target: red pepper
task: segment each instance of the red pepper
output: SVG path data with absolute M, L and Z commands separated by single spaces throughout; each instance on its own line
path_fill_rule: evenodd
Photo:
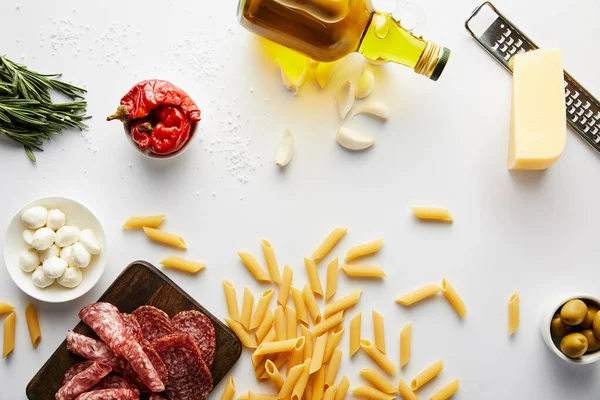
M 151 144 L 151 149 L 154 153 L 163 155 L 170 154 L 180 149 L 188 140 L 191 129 L 191 123 L 177 107 L 163 107 L 158 109 L 153 113 L 159 122 L 152 128 L 150 140 Z
M 140 149 L 145 150 L 150 146 L 150 136 L 146 127 L 144 126 L 149 123 L 142 120 L 136 122 L 132 124 L 130 130 L 130 134 L 133 140 L 139 145 Z

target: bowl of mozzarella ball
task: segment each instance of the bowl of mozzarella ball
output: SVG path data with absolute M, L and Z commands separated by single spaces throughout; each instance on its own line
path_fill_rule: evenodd
M 12 279 L 19 288 L 29 295 L 39 300 L 54 303 L 72 300 L 88 292 L 98 281 L 106 266 L 106 253 L 104 232 L 98 220 L 91 211 L 76 201 L 60 197 L 49 197 L 34 201 L 21 209 L 15 216 L 9 225 L 4 239 L 4 254 L 5 264 Z
M 576 364 L 589 364 L 600 360 L 600 299 L 587 294 L 576 294 L 557 298 L 551 303 L 542 317 L 540 326 L 543 339 L 552 352 L 565 361 Z

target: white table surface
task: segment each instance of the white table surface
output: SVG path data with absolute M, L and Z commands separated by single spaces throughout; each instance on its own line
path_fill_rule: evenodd
M 427 36 L 452 49 L 452 58 L 439 83 L 432 82 L 394 64 L 377 70 L 377 87 L 372 97 L 388 103 L 392 115 L 387 124 L 361 117 L 345 123 L 378 138 L 375 147 L 357 155 L 337 146 L 333 136 L 340 123 L 335 110 L 332 87 L 322 93 L 313 81 L 295 98 L 283 88 L 276 65 L 256 51 L 255 38 L 236 23 L 236 1 L 140 2 L 0 1 L 0 52 L 41 72 L 63 72 L 66 80 L 87 87 L 91 128 L 83 134 L 71 131 L 46 143 L 36 165 L 30 162 L 21 149 L 3 141 L 0 146 L 2 188 L 0 198 L 0 231 L 4 231 L 14 212 L 32 199 L 53 194 L 75 198 L 91 208 L 102 221 L 109 240 L 109 266 L 97 286 L 84 297 L 66 304 L 37 304 L 44 339 L 35 351 L 30 345 L 23 310 L 30 299 L 13 284 L 5 270 L 0 270 L 0 300 L 17 306 L 17 343 L 13 354 L 0 362 L 0 399 L 23 399 L 26 384 L 78 321 L 77 310 L 98 298 L 124 267 L 137 258 L 156 263 L 166 255 L 179 254 L 205 261 L 209 267 L 195 277 L 169 271 L 168 275 L 217 316 L 227 315 L 220 281 L 226 276 L 236 284 L 240 295 L 245 284 L 257 295 L 263 290 L 238 262 L 236 251 L 246 249 L 260 256 L 260 238 L 270 238 L 281 262 L 295 267 L 297 286 L 306 282 L 302 260 L 334 226 L 348 226 L 349 232 L 334 252 L 341 256 L 350 245 L 380 237 L 386 238 L 384 250 L 372 259 L 389 273 L 384 282 L 364 283 L 340 276 L 339 294 L 362 286 L 363 336 L 372 336 L 370 310 L 374 307 L 385 316 L 389 356 L 397 361 L 399 328 L 410 319 L 414 325 L 413 357 L 402 376 L 409 379 L 437 358 L 446 361 L 442 376 L 419 393 L 423 399 L 453 378 L 462 378 L 458 399 L 593 399 L 600 390 L 600 365 L 570 366 L 550 353 L 539 336 L 538 323 L 542 303 L 555 294 L 577 291 L 599 294 L 600 269 L 597 265 L 599 176 L 599 155 L 569 129 L 565 153 L 557 164 L 544 173 L 509 173 L 506 168 L 511 77 L 470 38 L 462 24 L 478 1 L 422 0 L 428 15 Z M 114 110 L 123 94 L 137 81 L 147 78 L 166 78 L 186 89 L 203 111 L 199 140 L 182 156 L 169 163 L 144 159 L 126 141 L 119 123 L 103 121 Z M 594 46 L 600 32 L 596 19 L 600 9 L 598 1 L 499 0 L 496 5 L 540 45 L 563 48 L 565 67 L 593 93 L 600 96 L 600 56 Z M 468 304 L 468 317 L 462 322 L 442 298 L 406 310 L 393 302 L 395 296 L 422 284 L 439 281 L 446 275 Z M 167 212 L 164 229 L 181 233 L 190 247 L 185 254 L 150 243 L 141 232 L 125 232 L 119 227 L 129 215 Z M 453 226 L 427 225 L 413 221 L 410 205 L 437 205 L 449 208 L 456 218 Z M 273 162 L 276 139 L 285 127 L 296 133 L 297 151 L 291 164 L 282 172 Z M 253 380 L 249 355 L 246 351 L 232 372 L 239 392 L 271 390 Z M 521 292 L 521 328 L 513 338 L 507 335 L 507 299 L 514 290 Z M 356 387 L 360 382 L 358 370 L 373 364 L 362 354 L 350 360 L 345 356 L 342 369 Z M 347 335 L 341 344 L 347 355 Z M 222 384 L 211 397 L 220 397 Z

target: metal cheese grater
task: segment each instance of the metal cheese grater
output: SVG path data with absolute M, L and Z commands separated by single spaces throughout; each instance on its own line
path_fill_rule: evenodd
M 512 73 L 512 66 L 511 57 L 518 53 L 538 49 L 538 46 L 517 28 L 489 2 L 485 2 L 474 10 L 470 17 L 465 21 L 465 27 L 478 43 L 492 56 L 508 70 Z M 570 75 L 564 70 L 564 79 L 567 116 L 567 121 L 570 126 L 595 149 L 600 152 L 600 102 Z M 475 22 L 474 18 L 478 17 L 480 12 L 486 5 L 497 17 L 481 36 L 477 36 L 468 24 Z

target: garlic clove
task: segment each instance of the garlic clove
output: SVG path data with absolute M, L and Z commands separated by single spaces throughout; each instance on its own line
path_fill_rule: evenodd
M 390 112 L 388 106 L 382 102 L 378 101 L 371 101 L 366 103 L 361 106 L 354 112 L 353 116 L 360 114 L 370 114 L 385 120 L 389 119 Z
M 341 119 L 345 119 L 347 115 L 354 105 L 355 97 L 354 91 L 351 82 L 345 81 L 340 87 L 336 95 L 336 101 L 339 115 Z
M 358 53 L 352 53 L 338 61 L 335 66 L 327 83 L 329 85 L 335 88 L 338 87 L 346 81 L 350 81 L 353 85 L 357 84 L 365 69 L 368 63 L 364 56 Z
M 374 88 L 375 84 L 375 80 L 374 76 L 373 71 L 370 65 L 367 65 L 361 77 L 358 82 L 357 87 L 355 91 L 355 96 L 357 99 L 361 99 L 365 98 L 371 94 Z
M 281 167 L 285 167 L 289 163 L 292 158 L 294 150 L 295 144 L 294 137 L 292 133 L 289 129 L 285 129 L 282 133 L 277 149 L 276 154 L 275 161 L 277 165 Z
M 319 63 L 316 68 L 315 72 L 316 78 L 321 88 L 325 87 L 338 63 L 339 62 L 330 62 L 328 63 Z
M 280 68 L 282 80 L 287 89 L 297 95 L 299 88 L 305 84 L 310 67 L 307 58 L 305 61 L 301 62 L 287 58 L 277 58 L 276 61 Z
M 344 127 L 340 127 L 336 134 L 336 141 L 342 146 L 347 149 L 352 150 L 362 150 L 370 147 L 374 145 L 375 139 L 371 137 L 361 134 L 353 130 Z

